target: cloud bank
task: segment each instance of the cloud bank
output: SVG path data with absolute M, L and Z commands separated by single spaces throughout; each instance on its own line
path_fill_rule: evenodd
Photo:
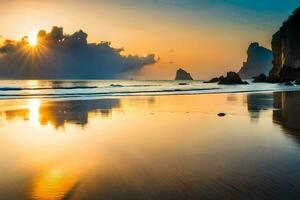
M 31 45 L 28 37 L 23 37 L 20 41 L 12 40 L 7 40 L 3 41 L 0 50 L 0 78 L 11 79 L 103 79 L 124 78 L 137 72 L 145 66 L 156 63 L 155 54 L 150 54 L 146 56 L 130 55 L 122 55 L 123 48 L 112 48 L 110 42 L 92 43 L 87 42 L 88 35 L 81 30 L 70 35 L 63 33 L 63 28 L 54 26 L 48 34 L 45 30 L 40 30 L 37 35 L 37 45 Z

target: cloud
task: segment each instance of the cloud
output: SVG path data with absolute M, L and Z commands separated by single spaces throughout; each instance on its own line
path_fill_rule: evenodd
M 92 43 L 87 42 L 88 35 L 81 30 L 69 35 L 64 33 L 62 27 L 55 27 L 48 33 L 44 30 L 40 30 L 37 35 L 37 46 L 30 45 L 30 38 L 25 36 L 20 41 L 10 40 L 5 40 L 0 48 L 0 78 L 19 79 L 101 79 L 124 78 L 137 72 L 145 66 L 156 63 L 156 57 L 153 53 L 146 56 L 130 55 L 122 55 L 123 48 L 112 48 L 110 42 Z

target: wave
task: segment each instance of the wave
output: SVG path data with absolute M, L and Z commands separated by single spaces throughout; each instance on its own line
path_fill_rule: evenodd
M 0 88 L 0 100 L 6 99 L 46 98 L 92 98 L 112 96 L 151 96 L 174 95 L 186 95 L 205 94 L 232 93 L 255 92 L 269 92 L 292 91 L 300 91 L 300 86 L 290 86 L 271 84 L 260 84 L 260 83 L 244 86 L 224 86 L 203 84 L 199 82 L 192 82 L 188 84 L 191 86 L 186 86 L 185 82 L 163 81 L 141 82 L 119 81 L 121 82 L 103 81 L 96 82 L 92 81 L 87 85 L 83 84 L 70 85 L 64 84 L 65 85 L 50 84 L 48 83 L 35 86 L 27 86 L 27 83 L 23 84 L 21 83 L 13 82 L 13 86 L 11 82 L 4 84 Z M 29 90 L 37 90 L 33 92 Z
M 28 88 L 11 87 L 0 87 L 0 91 L 14 91 L 31 90 L 50 90 L 54 89 L 57 90 L 76 89 L 94 89 L 99 87 L 95 86 L 73 86 L 71 87 L 44 87 Z
M 56 93 L 33 94 L 0 94 L 0 97 L 66 97 L 70 96 L 71 97 L 75 97 L 79 96 L 80 97 L 89 96 L 93 96 L 112 95 L 117 95 L 136 94 L 141 94 L 158 93 L 187 92 L 201 91 L 214 90 L 221 89 L 219 88 L 197 88 L 193 89 L 171 89 L 153 90 L 133 91 L 124 91 L 112 92 L 114 91 L 106 92 L 101 92 L 81 93 L 64 93 L 60 94 Z
M 112 84 L 109 86 L 114 87 L 125 87 L 123 85 L 119 84 Z
M 128 85 L 116 84 L 112 84 L 109 86 L 114 87 L 149 87 L 162 86 L 160 85 L 137 85 L 139 84 L 135 85 Z

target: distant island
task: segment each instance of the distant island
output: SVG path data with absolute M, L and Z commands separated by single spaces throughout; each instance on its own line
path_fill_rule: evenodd
M 272 64 L 273 56 L 272 51 L 259 45 L 259 43 L 255 42 L 250 44 L 248 49 L 247 52 L 247 61 L 243 63 L 242 67 L 238 73 L 241 77 L 247 79 L 252 78 L 260 74 L 268 74 L 272 68 Z
M 177 70 L 175 80 L 193 80 L 192 76 L 191 75 L 191 74 L 184 70 L 180 68 L 180 69 Z

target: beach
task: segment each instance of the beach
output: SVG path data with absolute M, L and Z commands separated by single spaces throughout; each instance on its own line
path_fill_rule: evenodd
M 61 98 L 42 98 L 38 97 L 5 99 L 0 100 L 0 172 L 6 176 L 0 176 L 0 196 L 4 199 L 110 199 L 114 200 L 125 199 L 173 199 L 177 200 L 188 199 L 300 199 L 300 176 L 299 172 L 300 160 L 300 105 L 300 92 L 293 92 L 267 92 L 227 93 L 215 94 L 112 96 L 67 99 Z M 225 117 L 219 117 L 218 113 L 225 113 Z
M 0 200 L 300 200 L 300 11 L 299 0 L 133 0 L 92 0 L 78 1 L 62 0 L 58 1 L 48 0 L 12 1 L 1 1 L 0 66 Z

